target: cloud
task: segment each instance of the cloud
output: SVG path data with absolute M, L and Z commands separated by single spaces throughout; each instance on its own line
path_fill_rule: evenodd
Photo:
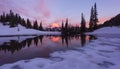
M 39 19 L 45 19 L 50 17 L 50 10 L 48 8 L 46 0 L 28 0 L 30 1 L 22 0 L 0 0 L 0 10 L 1 8 L 0 13 L 4 12 L 3 11 L 7 12 L 12 9 L 14 12 L 19 13 L 19 14 L 24 16 L 25 17 L 31 18 L 34 19 L 34 18 Z
M 37 4 L 36 5 L 36 9 L 35 7 L 36 12 L 40 13 L 39 12 L 42 14 L 42 17 L 49 18 L 50 18 L 50 14 L 51 16 L 50 11 L 48 8 L 48 6 L 46 0 L 39 0 Z

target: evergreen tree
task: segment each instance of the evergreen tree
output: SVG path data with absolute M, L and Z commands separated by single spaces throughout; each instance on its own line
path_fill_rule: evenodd
M 62 24 L 61 31 L 64 31 L 64 24 L 62 20 Z
M 68 27 L 68 17 L 66 20 L 65 28 L 67 31 Z
M 33 26 L 34 29 L 38 29 L 38 23 L 36 19 Z
M 97 7 L 95 2 L 94 7 L 94 29 L 98 28 L 97 27 L 98 20 L 97 15 L 98 15 L 97 11 Z
M 5 25 L 6 19 L 5 12 L 3 12 L 2 19 L 1 19 L 4 25 Z
M 20 16 L 18 16 L 18 23 L 21 24 L 22 20 Z
M 91 13 L 89 25 L 89 29 L 92 30 L 93 30 L 94 20 L 93 22 L 94 18 L 94 12 L 93 14 L 94 11 L 92 6 L 91 11 Z
M 86 30 L 86 21 L 85 21 L 83 13 L 82 12 L 81 19 L 81 32 L 85 32 Z
M 29 19 L 27 19 L 27 26 L 25 27 L 29 28 L 33 28 L 32 27 L 31 23 Z
M 90 20 L 89 27 L 90 31 L 92 31 L 96 29 L 97 29 L 98 18 L 97 17 L 98 13 L 97 12 L 97 7 L 95 2 L 94 7 L 92 7 L 91 12 Z
M 15 16 L 12 10 L 10 10 L 10 27 L 14 27 L 18 25 L 17 24 L 16 17 L 19 15 L 16 14 Z
M 21 19 L 21 25 L 25 27 L 27 26 L 25 20 L 23 19 Z
M 42 23 L 41 21 L 39 28 L 39 30 L 43 31 L 43 28 Z

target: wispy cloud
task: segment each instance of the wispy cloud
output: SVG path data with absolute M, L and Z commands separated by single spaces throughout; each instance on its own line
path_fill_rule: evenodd
M 33 18 L 31 17 L 39 19 L 44 18 L 42 19 L 47 18 L 51 17 L 50 16 L 50 9 L 49 11 L 48 7 L 46 3 L 46 0 L 28 0 L 30 1 L 22 0 L 0 0 L 0 9 L 1 7 L 0 13 L 4 12 L 2 11 L 7 11 L 11 9 L 16 12 L 25 16 L 29 18 Z
M 46 3 L 46 0 L 40 0 L 39 8 L 37 9 L 41 9 L 40 10 L 44 17 L 45 17 L 49 18 L 50 16 L 50 9 L 49 11 L 48 7 Z

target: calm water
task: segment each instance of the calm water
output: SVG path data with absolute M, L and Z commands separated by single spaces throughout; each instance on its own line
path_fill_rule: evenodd
M 92 41 L 90 40 L 94 40 L 97 38 L 91 35 L 81 35 L 65 36 L 46 36 L 40 35 L 42 36 L 20 36 L 4 37 L 0 37 L 0 65 L 7 64 L 7 63 L 11 63 L 21 60 L 36 58 L 40 57 L 45 58 L 49 58 L 50 54 L 51 53 L 55 51 L 62 51 L 76 48 L 77 47 L 81 47 L 86 46 L 84 45 L 88 43 Z

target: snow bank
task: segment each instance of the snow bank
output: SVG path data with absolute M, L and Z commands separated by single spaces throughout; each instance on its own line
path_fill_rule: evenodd
M 93 31 L 95 32 L 87 33 L 88 34 L 94 34 L 98 35 L 101 34 L 99 35 L 106 34 L 120 34 L 120 27 L 105 27 L 100 29 Z
M 1 23 L 0 25 L 0 36 L 4 36 L 17 35 L 60 35 L 62 33 L 58 32 L 52 32 L 44 31 L 40 31 L 32 29 L 27 29 L 24 27 L 20 25 L 17 27 L 11 28 L 8 27 L 10 26 L 3 26 Z M 18 31 L 18 27 L 19 27 L 19 30 L 21 31 Z
M 25 60 L 19 61 L 15 63 L 11 64 L 6 64 L 2 66 L 0 66 L 0 69 L 120 69 L 120 60 L 119 62 L 120 56 L 120 38 L 108 38 L 106 39 L 105 37 L 103 37 L 97 38 L 99 39 L 93 41 L 86 46 L 82 48 L 77 48 L 73 50 L 64 51 L 60 51 L 52 53 L 50 58 L 47 59 L 43 58 L 37 58 L 29 60 Z

